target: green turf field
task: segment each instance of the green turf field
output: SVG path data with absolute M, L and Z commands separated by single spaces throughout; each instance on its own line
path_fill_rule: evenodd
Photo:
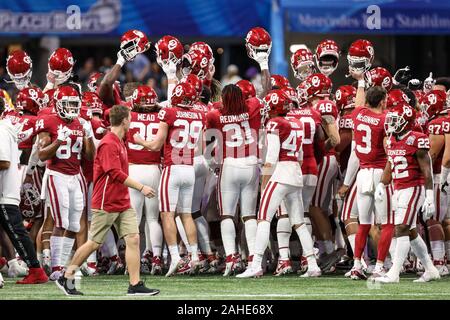
M 312 279 L 304 279 L 294 275 L 282 277 L 265 276 L 259 279 L 247 279 L 225 278 L 215 275 L 202 275 L 197 277 L 181 276 L 170 278 L 158 276 L 147 276 L 145 280 L 147 286 L 160 289 L 161 293 L 154 297 L 139 297 L 139 299 L 200 300 L 243 299 L 247 300 L 254 299 L 340 299 L 344 300 L 355 299 L 450 299 L 450 276 L 437 281 L 421 284 L 412 282 L 415 276 L 403 276 L 399 284 L 374 286 L 363 281 L 355 281 L 345 278 L 341 275 L 333 275 Z M 66 297 L 56 286 L 53 282 L 41 285 L 29 286 L 16 285 L 14 279 L 6 279 L 5 287 L 0 290 L 0 299 L 89 299 L 105 299 L 109 300 L 118 299 L 137 299 L 125 295 L 127 288 L 127 276 L 97 276 L 81 279 L 81 290 L 86 294 L 82 297 Z

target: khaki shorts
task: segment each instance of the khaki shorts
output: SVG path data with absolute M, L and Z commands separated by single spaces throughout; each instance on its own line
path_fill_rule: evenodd
M 92 215 L 91 226 L 89 232 L 89 240 L 93 241 L 99 244 L 103 244 L 105 240 L 106 235 L 109 230 L 113 225 L 118 233 L 119 237 L 122 238 L 130 234 L 139 234 L 137 219 L 136 213 L 134 209 L 129 209 L 123 212 L 112 212 L 112 213 L 104 211 L 105 210 L 92 209 Z

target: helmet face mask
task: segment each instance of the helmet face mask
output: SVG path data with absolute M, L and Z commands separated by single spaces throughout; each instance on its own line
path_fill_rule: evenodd
M 371 66 L 369 59 L 365 57 L 361 57 L 353 56 L 348 55 L 347 57 L 349 66 L 349 71 L 354 73 L 361 74 L 369 70 Z
M 327 76 L 331 75 L 337 68 L 338 64 L 338 58 L 333 55 L 329 54 L 330 55 L 324 55 L 320 58 L 319 58 L 317 62 L 317 66 L 320 72 Z
M 79 116 L 81 108 L 81 102 L 79 98 L 79 97 L 70 96 L 66 96 L 61 99 L 56 101 L 56 105 L 58 114 L 62 119 L 69 120 L 73 120 Z
M 389 135 L 396 134 L 400 134 L 404 129 L 407 123 L 407 121 L 400 115 L 396 112 L 389 112 L 386 117 L 385 124 L 385 132 Z
M 21 90 L 29 86 L 31 81 L 32 73 L 31 69 L 24 74 L 16 75 L 10 75 L 11 78 L 18 90 Z
M 138 54 L 147 51 L 150 47 L 150 43 L 144 33 L 138 30 L 130 30 L 122 35 L 120 47 L 123 54 L 126 60 L 129 61 L 133 60 Z
M 31 81 L 32 73 L 32 61 L 25 51 L 18 50 L 13 52 L 8 56 L 6 64 L 6 69 L 8 74 L 12 81 L 19 90 L 21 90 L 29 86 Z
M 246 48 L 248 56 L 252 59 L 256 59 L 258 52 L 266 52 L 269 56 L 271 51 L 272 45 L 272 41 L 270 36 L 268 32 L 262 28 L 257 27 L 250 30 L 247 34 L 246 39 L 245 37 Z
M 294 70 L 294 76 L 298 79 L 302 81 L 306 79 L 308 76 L 312 75 L 315 71 L 314 63 L 312 61 L 310 62 L 306 62 L 300 63 L 300 65 L 298 68 Z

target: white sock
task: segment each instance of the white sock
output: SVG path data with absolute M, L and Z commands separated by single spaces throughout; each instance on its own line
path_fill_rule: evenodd
M 43 257 L 49 257 L 51 256 L 51 252 L 50 249 L 43 249 L 42 254 Z
M 63 237 L 62 247 L 61 260 L 61 265 L 64 266 L 69 262 L 69 257 L 71 254 L 75 239 L 66 237 Z
M 383 268 L 384 264 L 385 263 L 376 262 L 375 269 L 373 270 L 378 271 L 379 271 Z
M 50 239 L 51 259 L 51 264 L 52 268 L 54 267 L 61 266 L 61 257 L 63 242 L 63 237 L 57 236 L 51 236 Z
M 357 269 L 362 269 L 362 261 L 364 260 L 360 259 L 362 260 L 358 259 L 355 259 L 354 262 L 354 267 Z
M 147 217 L 144 226 L 145 244 L 146 250 L 153 251 L 152 249 L 153 245 L 151 239 L 151 234 L 148 219 L 147 221 Z
M 97 263 L 97 251 L 93 251 L 89 256 L 87 259 L 87 262 L 90 263 Z
M 224 248 L 226 256 L 236 253 L 236 232 L 234 223 L 232 219 L 223 219 L 221 222 L 221 235 Z
M 175 217 L 175 220 L 178 231 L 180 235 L 180 237 L 185 245 L 186 248 L 188 252 L 189 253 L 193 252 L 192 251 L 189 245 L 189 244 L 185 230 L 182 222 L 180 216 L 176 216 L 178 217 Z
M 350 234 L 352 235 L 348 235 L 348 237 L 347 237 L 350 244 L 351 250 L 352 248 L 352 252 L 354 255 L 355 249 L 355 240 L 356 234 Z
M 270 231 L 270 222 L 266 221 L 260 221 L 257 226 L 256 238 L 255 243 L 254 258 L 252 264 L 252 268 L 254 269 L 258 269 L 262 268 L 262 263 L 261 265 L 262 258 L 267 247 L 269 241 Z
M 389 252 L 391 259 L 392 261 L 394 256 L 395 255 L 396 243 L 396 237 L 393 237 L 391 241 L 390 248 L 389 247 Z
M 257 220 L 255 219 L 250 219 L 246 221 L 245 221 L 244 225 L 245 231 L 245 235 L 247 243 L 248 253 L 249 251 L 249 256 L 252 256 L 254 254 L 255 242 L 256 235 L 257 229 Z
M 160 223 L 156 220 L 150 220 L 148 224 L 150 226 L 148 226 L 150 234 L 151 243 L 151 247 L 147 247 L 147 251 L 148 250 L 152 249 L 154 257 L 155 256 L 161 256 L 162 247 L 163 239 L 163 234 L 162 229 Z
M 302 248 L 302 255 L 307 257 L 311 255 L 313 255 L 314 251 L 313 246 L 313 242 L 310 234 L 309 233 L 305 224 L 302 224 L 300 227 L 295 230 L 300 240 L 300 241 Z
M 339 219 L 336 217 L 335 218 L 336 227 L 335 234 L 335 240 L 336 246 L 338 249 L 345 248 L 345 242 L 341 228 L 339 223 Z
M 444 260 L 445 252 L 445 245 L 443 240 L 438 240 L 436 241 L 430 241 L 431 250 L 433 257 L 434 260 Z
M 310 218 L 305 216 L 304 218 L 305 224 L 307 228 L 309 233 L 312 235 L 312 224 Z
M 393 260 L 393 264 L 391 268 L 388 273 L 391 276 L 398 277 L 404 262 L 408 254 L 410 247 L 410 245 L 409 236 L 400 236 L 402 237 L 397 237 L 397 240 L 395 252 Z
M 168 248 L 170 253 L 171 259 L 172 262 L 179 261 L 181 259 L 179 254 L 178 247 L 177 245 L 169 245 Z
M 290 238 L 292 230 L 292 227 L 289 218 L 281 218 L 283 219 L 278 219 L 277 226 L 277 239 L 279 251 L 280 259 L 283 260 L 288 260 L 290 255 L 290 247 L 289 249 L 290 242 Z
M 449 241 L 445 241 L 445 246 L 447 258 L 447 263 L 450 264 L 450 239 Z
M 419 234 L 416 239 L 410 241 L 411 248 L 414 253 L 416 256 L 420 261 L 424 267 L 426 271 L 427 271 L 434 267 L 433 263 L 428 253 L 427 246 Z
M 325 240 L 324 243 L 325 248 L 325 252 L 328 254 L 330 254 L 334 252 L 334 245 L 332 241 L 330 240 Z
M 317 264 L 317 261 L 314 255 L 315 254 L 308 256 L 307 255 L 308 270 L 311 271 L 316 270 L 320 270 L 320 269 Z
M 202 216 L 200 216 L 194 220 L 197 228 L 197 233 L 198 241 L 201 252 L 206 254 L 208 255 L 212 254 L 212 251 L 210 241 L 210 232 L 209 225 L 206 219 L 201 215 Z
M 191 254 L 191 258 L 193 261 L 197 261 L 199 260 L 198 253 L 198 244 L 196 243 L 194 244 L 190 244 L 190 247 L 192 251 Z

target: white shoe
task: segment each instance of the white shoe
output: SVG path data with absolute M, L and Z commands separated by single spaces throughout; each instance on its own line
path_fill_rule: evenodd
M 381 269 L 377 269 L 373 270 L 372 275 L 371 277 L 376 278 L 385 276 L 387 273 L 386 269 L 383 266 Z
M 444 261 L 436 263 L 436 261 L 434 261 L 434 264 L 438 271 L 439 271 L 439 275 L 442 277 L 447 276 L 449 274 L 449 270 L 448 270 L 447 266 Z
M 323 274 L 322 273 L 320 269 L 316 269 L 310 270 L 308 269 L 304 274 L 299 277 L 304 278 L 315 277 L 319 277 Z
M 90 263 L 84 262 L 80 268 L 81 271 L 84 276 L 94 276 L 98 274 L 97 271 L 96 266 L 95 268 L 95 263 Z
M 182 261 L 181 257 L 180 259 L 176 261 L 172 261 L 170 265 L 169 269 L 165 276 L 168 277 L 172 276 L 178 269 Z
M 344 274 L 345 279 L 346 278 L 350 278 L 351 276 L 351 274 L 352 270 L 350 270 Z
M 433 269 L 425 271 L 421 276 L 421 277 L 413 281 L 413 282 L 420 283 L 428 282 L 434 280 L 440 279 L 440 277 L 438 269 L 434 267 Z
M 42 267 L 47 275 L 50 275 L 52 273 L 51 262 L 51 257 L 43 254 L 42 257 Z
M 387 272 L 384 276 L 378 277 L 372 277 L 370 278 L 372 282 L 377 283 L 399 283 L 399 276 L 395 277 L 389 277 Z
M 28 273 L 28 268 L 24 267 L 19 264 L 17 260 L 13 261 L 8 262 L 9 266 L 8 271 L 8 277 L 13 278 L 19 277 L 23 277 L 27 275 Z
M 263 276 L 263 271 L 260 267 L 260 269 L 254 269 L 250 267 L 249 267 L 242 273 L 237 275 L 236 277 L 239 278 L 258 278 L 262 276 Z
M 61 277 L 63 272 L 59 270 L 52 272 L 49 277 L 50 280 L 52 281 L 56 281 Z
M 0 289 L 3 288 L 4 284 L 4 280 L 2 275 L 0 272 Z
M 83 274 L 80 269 L 79 269 L 75 272 L 74 277 L 76 280 L 80 280 L 83 276 Z M 62 276 L 62 273 L 61 274 Z

